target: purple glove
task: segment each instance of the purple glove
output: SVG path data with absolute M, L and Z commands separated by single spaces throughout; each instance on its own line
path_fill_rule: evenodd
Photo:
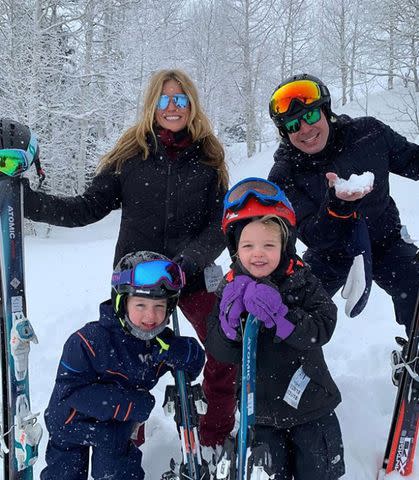
M 247 285 L 254 281 L 249 277 L 244 275 L 236 276 L 233 281 L 227 284 L 223 291 L 222 298 L 220 304 L 220 315 L 221 327 L 226 337 L 232 340 L 236 340 L 238 336 L 237 333 L 237 329 L 240 324 L 240 316 L 246 309 L 243 302 L 243 295 Z
M 247 287 L 244 294 L 243 299 L 246 311 L 251 314 L 264 323 L 266 328 L 271 328 L 276 327 L 276 336 L 282 339 L 286 339 L 293 331 L 296 326 L 284 317 L 288 311 L 287 307 L 282 301 L 280 293 L 274 288 L 268 285 L 252 281 Z

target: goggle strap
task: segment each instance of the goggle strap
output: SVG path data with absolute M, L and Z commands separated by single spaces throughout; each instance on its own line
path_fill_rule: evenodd
M 124 285 L 128 285 L 131 284 L 132 280 L 132 269 L 128 269 L 130 270 L 124 270 L 120 272 L 115 272 L 113 273 L 111 282 L 112 286 Z
M 30 157 L 29 159 L 28 157 L 29 166 L 33 161 L 35 157 L 38 146 L 38 140 L 36 135 L 31 129 L 31 135 L 29 143 L 27 150 L 27 156 L 29 153 Z

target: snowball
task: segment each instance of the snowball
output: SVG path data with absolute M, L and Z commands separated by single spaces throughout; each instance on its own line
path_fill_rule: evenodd
M 374 174 L 371 172 L 365 172 L 360 175 L 352 174 L 348 180 L 338 178 L 334 186 L 337 193 L 345 193 L 349 194 L 358 193 L 367 193 L 372 190 L 373 185 L 374 181 Z

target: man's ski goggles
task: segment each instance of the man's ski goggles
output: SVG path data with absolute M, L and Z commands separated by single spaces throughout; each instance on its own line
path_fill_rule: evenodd
M 283 114 L 287 113 L 293 100 L 297 100 L 304 105 L 310 105 L 320 100 L 322 97 L 320 86 L 315 82 L 311 80 L 298 80 L 293 82 L 283 85 L 274 92 L 271 98 L 271 111 L 275 114 Z
M 165 260 L 153 260 L 137 264 L 133 269 L 125 270 L 121 272 L 114 272 L 112 276 L 112 286 L 115 287 L 126 285 L 142 288 L 152 288 L 163 284 L 170 290 L 178 291 L 185 285 L 184 275 L 179 265 L 171 261 Z
M 169 105 L 171 98 L 176 107 L 184 109 L 188 107 L 189 103 L 189 99 L 187 95 L 182 93 L 180 94 L 176 94 L 172 96 L 166 95 L 161 95 L 157 103 L 157 108 L 160 110 L 165 110 Z
M 267 180 L 255 177 L 248 178 L 238 183 L 228 191 L 224 199 L 224 210 L 229 210 L 236 211 L 241 209 L 250 197 L 254 197 L 261 203 L 265 205 L 270 205 L 281 202 L 292 209 L 292 207 L 282 190 L 275 184 Z
M 0 149 L 0 172 L 9 176 L 16 176 L 27 170 L 34 160 L 36 153 L 38 144 L 36 136 L 32 133 L 27 150 L 17 149 Z
M 301 120 L 304 120 L 308 125 L 312 125 L 318 122 L 321 118 L 321 108 L 314 108 L 310 110 L 300 117 L 283 123 L 283 126 L 287 133 L 295 133 L 299 131 L 301 127 Z

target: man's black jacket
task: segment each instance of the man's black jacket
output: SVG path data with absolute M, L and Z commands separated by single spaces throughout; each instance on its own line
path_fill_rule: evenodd
M 285 428 L 308 422 L 331 412 L 341 401 L 340 393 L 330 374 L 323 356 L 322 346 L 330 340 L 336 324 L 337 308 L 322 287 L 320 282 L 311 272 L 307 266 L 294 266 L 294 272 L 286 276 L 273 274 L 268 278 L 278 289 L 284 302 L 289 309 L 286 318 L 297 326 L 286 340 L 280 342 L 274 337 L 275 329 L 260 328 L 257 349 L 256 412 L 256 423 Z M 219 302 L 209 318 L 208 336 L 205 343 L 206 351 L 212 354 L 217 360 L 228 363 L 241 363 L 242 353 L 242 341 L 230 341 L 222 331 L 219 316 Z M 289 405 L 283 399 L 293 375 L 301 367 L 310 380 L 301 398 L 297 409 Z M 236 275 L 244 274 L 237 263 L 233 266 Z
M 411 143 L 378 120 L 371 117 L 352 118 L 342 115 L 331 126 L 329 141 L 325 149 L 318 154 L 310 155 L 303 153 L 286 140 L 281 144 L 275 154 L 275 163 L 268 178 L 284 189 L 296 212 L 297 220 L 298 236 L 310 250 L 321 252 L 340 251 L 351 225 L 351 214 L 355 212 L 365 218 L 368 226 L 373 252 L 383 250 L 396 239 L 400 239 L 400 219 L 398 210 L 389 192 L 389 172 L 417 180 L 419 176 L 419 145 Z M 334 194 L 334 189 L 329 189 L 324 175 L 328 172 L 335 172 L 340 178 L 349 179 L 351 174 L 361 174 L 367 171 L 373 172 L 375 178 L 373 190 L 358 202 L 341 202 Z
M 200 270 L 215 260 L 226 246 L 221 230 L 221 222 L 225 189 L 218 185 L 217 170 L 201 162 L 205 161 L 200 143 L 194 143 L 179 154 L 173 161 L 167 157 L 163 146 L 159 144 L 156 151 L 151 148 L 149 157 L 144 161 L 138 156 L 125 161 L 119 174 L 108 170 L 95 176 L 90 187 L 82 195 L 74 197 L 60 197 L 32 191 L 27 185 L 25 189 L 25 216 L 33 220 L 68 227 L 79 227 L 98 221 L 115 209 L 122 208 L 121 224 L 115 252 L 114 265 L 125 254 L 139 250 L 155 251 L 171 258 L 180 253 L 191 257 Z

